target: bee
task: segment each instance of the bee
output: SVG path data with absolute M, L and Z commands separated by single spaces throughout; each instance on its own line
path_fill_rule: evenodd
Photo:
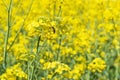
M 53 26 L 49 28 L 51 32 L 52 31 L 55 35 L 56 32 L 55 27 Z

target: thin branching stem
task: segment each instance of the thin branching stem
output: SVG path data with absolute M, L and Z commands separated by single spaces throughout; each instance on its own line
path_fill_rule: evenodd
M 8 10 L 8 20 L 7 31 L 5 36 L 5 40 L 4 51 L 4 55 L 3 66 L 5 70 L 7 63 L 7 48 L 9 35 L 11 24 L 11 14 L 12 4 L 12 0 L 10 0 L 10 4 Z
M 34 0 L 32 0 L 29 8 L 26 16 L 24 19 L 24 21 L 19 29 L 16 34 L 14 39 L 10 45 L 10 48 L 9 46 L 8 51 L 11 49 L 17 38 L 19 34 L 24 26 L 29 14 L 31 10 L 32 6 Z

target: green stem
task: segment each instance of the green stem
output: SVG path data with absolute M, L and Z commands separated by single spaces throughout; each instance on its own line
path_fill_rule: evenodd
M 25 18 L 24 17 L 24 22 L 23 23 L 17 32 L 13 41 L 10 45 L 10 48 L 9 46 L 8 51 L 11 49 L 17 38 L 19 34 L 24 26 L 29 14 L 31 10 L 32 6 L 34 0 L 32 0 L 30 6 L 30 7 Z
M 35 66 L 33 66 L 32 69 L 31 76 L 30 80 L 33 80 L 33 76 L 36 76 L 34 75 L 33 75 L 35 70 Z
M 62 13 L 62 9 L 61 6 L 59 6 L 59 10 L 57 16 L 58 17 L 60 17 Z
M 41 36 L 38 37 L 37 47 L 36 56 L 38 53 L 39 45 Z
M 116 76 L 115 74 L 115 80 L 118 80 L 119 73 L 118 70 L 119 66 L 117 65 L 115 66 L 116 70 L 115 72 Z
M 61 37 L 58 42 L 59 42 L 59 46 L 57 58 L 59 62 L 61 59 L 60 55 L 61 56 L 60 54 L 61 50 L 60 51 L 61 47 L 61 41 L 62 43 Z
M 4 55 L 3 66 L 5 70 L 7 63 L 6 59 L 7 61 L 7 48 L 9 35 L 11 24 L 11 12 L 12 4 L 12 0 L 10 0 L 10 4 L 8 10 L 8 24 L 7 28 L 8 26 L 7 31 L 5 38 L 5 42 L 4 51 Z
M 30 63 L 28 59 L 28 67 L 27 65 L 28 73 L 28 80 L 30 80 Z
M 34 60 L 32 61 L 33 65 L 31 76 L 30 80 L 33 80 L 34 74 L 36 63 L 35 61 L 37 58 L 39 50 L 39 45 L 41 36 L 39 36 L 37 41 L 37 45 L 36 50 L 37 48 Z
M 88 71 L 86 76 L 86 80 L 90 80 L 90 71 Z

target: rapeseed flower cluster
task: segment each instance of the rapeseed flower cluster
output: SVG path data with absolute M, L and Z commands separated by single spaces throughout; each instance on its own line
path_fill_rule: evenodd
M 5 73 L 4 73 L 0 76 L 0 80 L 10 80 L 8 79 L 13 80 L 14 80 L 18 79 L 16 80 L 21 79 L 27 80 L 27 74 L 23 72 L 21 68 L 20 69 L 20 64 L 19 63 L 9 68 L 7 68 Z
M 120 78 L 120 9 L 119 4 L 120 6 L 120 0 L 0 0 L 0 58 L 0 80 L 119 80 Z
M 96 72 L 96 71 L 100 72 L 104 70 L 106 66 L 104 61 L 103 60 L 99 58 L 95 58 L 88 66 L 88 69 L 92 71 L 92 72 Z

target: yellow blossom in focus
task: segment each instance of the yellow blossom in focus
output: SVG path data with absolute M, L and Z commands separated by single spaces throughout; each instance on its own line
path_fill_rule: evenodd
M 95 58 L 90 64 L 89 62 L 88 69 L 93 72 L 99 71 L 97 72 L 102 72 L 106 67 L 105 61 L 100 58 Z

